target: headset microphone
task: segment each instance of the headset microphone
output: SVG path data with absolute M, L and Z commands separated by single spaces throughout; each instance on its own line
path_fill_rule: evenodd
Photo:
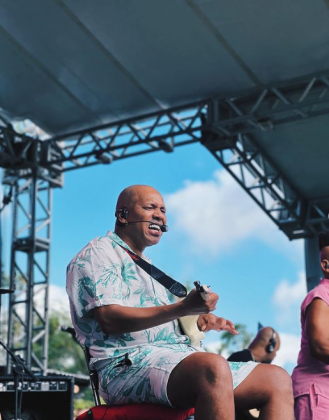
M 168 232 L 169 228 L 167 225 L 161 225 L 160 228 L 163 233 L 164 233 Z

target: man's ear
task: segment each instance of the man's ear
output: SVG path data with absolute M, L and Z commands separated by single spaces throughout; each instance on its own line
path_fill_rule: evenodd
M 323 259 L 322 261 L 321 259 L 321 266 L 322 270 L 328 272 L 329 274 L 329 261 L 327 259 Z
M 117 225 L 122 227 L 127 225 L 127 218 L 128 210 L 125 208 L 121 209 L 116 210 L 115 214 L 116 220 Z

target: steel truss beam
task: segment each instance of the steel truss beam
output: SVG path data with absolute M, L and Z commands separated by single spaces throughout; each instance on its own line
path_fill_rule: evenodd
M 59 157 L 51 160 L 40 159 L 40 164 L 48 169 L 54 165 L 63 164 L 63 171 L 71 170 L 101 163 L 107 163 L 133 156 L 160 151 L 172 152 L 174 148 L 186 144 L 202 141 L 201 130 L 212 131 L 226 138 L 234 138 L 238 135 L 250 134 L 254 132 L 271 130 L 276 126 L 329 113 L 329 73 L 314 77 L 257 89 L 238 94 L 234 97 L 208 100 L 178 108 L 166 110 L 140 117 L 88 129 L 56 137 L 44 142 L 44 147 L 48 152 L 44 153 L 45 158 L 49 155 L 49 149 Z
M 100 163 L 107 163 L 129 157 L 161 150 L 172 152 L 174 148 L 186 144 L 197 142 L 202 142 L 266 213 L 290 239 L 314 236 L 319 231 L 329 226 L 324 207 L 328 208 L 328 199 L 311 202 L 304 200 L 292 187 L 253 139 L 251 135 L 261 131 L 273 130 L 277 126 L 329 113 L 329 75 L 323 74 L 318 76 L 254 90 L 225 99 L 214 99 L 186 107 L 163 111 L 159 113 L 136 119 L 132 119 L 54 138 L 48 141 L 50 150 L 54 151 L 59 158 L 45 165 L 51 168 L 52 164 L 63 164 L 63 171 L 71 170 Z
M 33 176 L 27 180 L 16 180 L 13 186 L 14 190 L 13 215 L 13 237 L 11 253 L 10 287 L 15 289 L 15 293 L 11 295 L 9 305 L 8 345 L 11 350 L 20 353 L 28 365 L 38 367 L 45 375 L 47 370 L 48 350 L 48 296 L 49 274 L 49 259 L 51 219 L 51 189 L 48 183 Z M 10 373 L 11 362 L 8 357 L 7 362 L 8 373 Z M 5 177 L 4 181 L 9 182 Z
M 216 137 L 211 132 L 211 136 L 204 135 L 204 144 L 221 164 L 282 231 L 291 239 L 314 237 L 318 232 L 329 228 L 329 221 L 325 212 L 329 207 L 329 199 L 323 200 L 307 201 L 300 197 L 289 183 L 262 151 L 253 140 L 251 136 L 239 135 L 230 139 L 231 147 L 228 148 L 228 140 L 220 136 Z

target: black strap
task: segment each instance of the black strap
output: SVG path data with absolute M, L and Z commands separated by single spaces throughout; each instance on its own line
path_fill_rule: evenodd
M 174 295 L 181 298 L 187 296 L 187 291 L 186 287 L 166 274 L 156 267 L 143 259 L 133 252 L 119 244 L 128 254 L 132 258 L 134 262 L 153 278 L 170 291 Z

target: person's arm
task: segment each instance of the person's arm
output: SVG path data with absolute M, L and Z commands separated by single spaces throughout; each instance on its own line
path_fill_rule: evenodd
M 105 334 L 120 334 L 130 332 L 140 331 L 146 329 L 166 323 L 183 316 L 192 315 L 198 315 L 204 313 L 208 313 L 216 309 L 216 304 L 218 300 L 218 294 L 211 293 L 208 301 L 204 301 L 200 295 L 193 289 L 185 299 L 175 304 L 153 307 L 140 308 L 128 307 L 113 304 L 96 308 L 94 310 L 95 317 L 101 328 Z
M 215 330 L 215 331 L 219 332 L 223 330 L 227 331 L 235 335 L 236 335 L 240 334 L 236 330 L 233 322 L 224 318 L 220 317 L 215 316 L 217 315 L 211 314 L 203 314 L 199 316 L 197 323 L 199 329 L 204 332 L 207 332 L 211 330 Z
M 329 364 L 329 306 L 322 300 L 316 297 L 311 303 L 307 309 L 306 316 L 306 333 L 312 357 L 326 364 Z

